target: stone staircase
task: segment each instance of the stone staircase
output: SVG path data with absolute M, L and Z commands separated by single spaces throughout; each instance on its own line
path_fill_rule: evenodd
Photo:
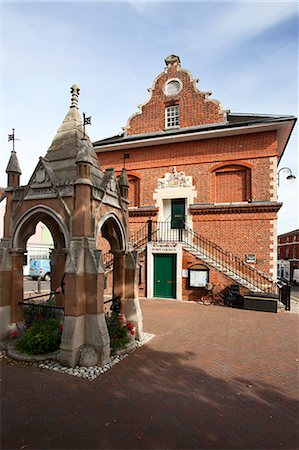
M 232 279 L 232 280 L 253 292 L 267 292 L 271 286 L 271 283 L 266 283 L 266 280 L 264 285 L 259 287 L 254 284 L 246 279 L 241 273 L 236 273 L 234 270 L 224 266 L 218 262 L 216 262 L 211 258 L 203 253 L 198 249 L 196 249 L 189 245 L 183 243 L 183 249 L 210 266 Z
M 276 294 L 278 289 L 275 281 L 268 275 L 262 272 L 216 244 L 201 236 L 186 226 L 179 229 L 171 229 L 171 222 L 152 222 L 150 219 L 138 232 L 131 236 L 129 240 L 133 248 L 139 252 L 144 250 L 148 242 L 180 242 L 184 250 L 188 252 L 203 262 L 232 279 L 235 282 L 252 292 L 259 293 Z M 106 269 L 112 269 L 113 259 L 107 258 Z

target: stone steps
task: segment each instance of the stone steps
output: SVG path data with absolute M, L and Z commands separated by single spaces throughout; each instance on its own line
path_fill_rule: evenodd
M 240 274 L 238 274 L 226 267 L 225 267 L 218 262 L 216 262 L 211 258 L 205 255 L 198 250 L 187 244 L 182 246 L 185 250 L 202 261 L 207 263 L 210 266 L 214 268 L 218 271 L 224 274 L 241 285 L 253 292 L 264 292 L 264 289 L 259 288 L 245 278 Z M 271 285 L 264 285 L 265 291 Z

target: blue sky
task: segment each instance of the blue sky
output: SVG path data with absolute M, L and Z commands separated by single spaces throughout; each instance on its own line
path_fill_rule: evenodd
M 199 79 L 198 88 L 203 91 L 212 91 L 212 97 L 221 101 L 224 108 L 236 112 L 242 112 L 298 115 L 298 2 L 125 2 L 1 2 L 1 63 L 1 146 L 0 185 L 6 185 L 5 170 L 12 146 L 7 141 L 7 134 L 16 129 L 18 155 L 23 174 L 21 181 L 23 185 L 27 182 L 40 156 L 44 156 L 70 104 L 69 87 L 76 82 L 81 88 L 79 102 L 80 110 L 92 116 L 92 126 L 88 129 L 91 139 L 95 140 L 116 134 L 148 96 L 147 88 L 151 86 L 154 79 L 164 68 L 164 58 L 172 53 L 179 55 L 183 67 L 191 71 L 194 77 Z M 279 200 L 285 203 L 279 214 L 279 233 L 298 228 L 298 179 L 290 185 L 281 177 Z M 298 127 L 297 125 L 279 167 L 288 166 L 298 176 Z

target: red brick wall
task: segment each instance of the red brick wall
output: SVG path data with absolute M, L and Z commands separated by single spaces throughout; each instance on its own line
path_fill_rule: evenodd
M 202 236 L 217 244 L 224 249 L 245 260 L 246 254 L 256 254 L 256 262 L 255 267 L 264 272 L 269 274 L 270 266 L 269 256 L 270 250 L 270 220 L 275 217 L 275 213 L 244 213 L 240 214 L 215 214 L 195 215 L 193 218 L 193 229 Z
M 130 149 L 130 158 L 126 162 L 126 170 L 136 172 L 146 168 L 165 167 L 170 167 L 178 165 L 182 162 L 182 154 L 184 157 L 184 163 L 190 165 L 199 163 L 212 162 L 216 163 L 223 162 L 252 159 L 279 155 L 277 151 L 276 131 L 253 133 L 244 135 L 200 140 L 196 141 L 159 145 Z M 98 152 L 99 161 L 103 169 L 113 166 L 116 171 L 121 171 L 123 164 L 123 154 L 124 150 L 118 150 L 111 152 Z
M 153 194 L 157 186 L 157 178 L 161 178 L 175 166 L 180 171 L 192 176 L 194 188 L 198 191 L 194 203 L 213 203 L 215 199 L 215 170 L 220 166 L 241 164 L 250 170 L 251 192 L 252 201 L 270 201 L 270 157 L 277 155 L 276 132 L 263 132 L 248 135 L 236 136 L 205 140 L 195 142 L 161 145 L 131 150 L 126 165 L 128 171 L 140 176 L 140 205 L 155 205 Z M 256 253 L 257 266 L 261 271 L 269 272 L 270 266 L 269 260 L 270 248 L 270 220 L 276 218 L 275 213 L 252 213 L 248 214 L 219 214 L 193 215 L 194 228 L 200 234 L 243 259 L 247 253 Z M 122 159 L 115 156 L 115 151 L 98 154 L 102 167 L 111 167 L 114 162 Z M 130 217 L 130 235 L 134 234 L 146 223 L 148 216 L 141 217 Z M 120 170 L 120 166 L 115 169 Z
M 178 171 L 182 171 L 193 177 L 193 183 L 199 194 L 195 202 L 202 203 L 214 202 L 213 179 L 211 172 L 220 161 L 225 165 L 232 164 L 248 164 L 251 168 L 251 187 L 252 201 L 270 201 L 270 156 L 277 156 L 276 132 L 270 132 L 254 133 L 249 135 L 235 136 L 191 142 L 152 146 L 130 150 L 130 158 L 126 164 L 128 173 L 132 172 L 140 177 L 140 205 L 154 205 L 153 193 L 157 186 L 157 178 L 163 177 L 166 172 L 171 172 L 172 167 L 176 166 Z M 114 165 L 117 171 L 121 170 L 122 163 L 114 163 L 121 160 L 123 151 L 119 151 L 98 153 L 101 166 L 105 169 Z M 182 165 L 182 154 L 184 163 Z
M 215 100 L 208 100 L 209 95 L 199 91 L 196 87 L 196 83 L 192 78 L 190 73 L 180 68 L 180 66 L 173 65 L 167 68 L 165 72 L 158 76 L 153 85 L 149 100 L 140 107 L 141 111 L 130 118 L 126 130 L 126 135 L 133 135 L 137 134 L 161 131 L 165 130 L 165 107 L 179 104 L 180 114 L 180 128 L 188 127 L 203 124 L 218 123 L 225 122 L 225 114 L 222 110 L 219 102 Z M 172 79 L 178 79 L 182 84 L 182 89 L 176 96 L 169 96 L 164 93 L 165 82 Z
M 232 284 L 235 284 L 233 280 L 221 273 L 216 270 L 189 253 L 183 250 L 183 269 L 188 269 L 195 264 L 202 264 L 206 266 L 209 270 L 209 283 L 217 285 L 217 291 L 220 292 Z M 202 295 L 206 294 L 206 290 L 199 288 L 189 288 L 188 283 L 188 278 L 182 278 L 182 299 L 192 301 L 199 301 Z M 242 293 L 245 291 L 241 287 L 240 292 Z
M 175 166 L 178 172 L 183 171 L 187 176 L 191 176 L 197 193 L 194 203 L 213 203 L 222 199 L 216 199 L 216 172 L 220 167 L 229 166 L 238 167 L 246 172 L 246 197 L 251 198 L 252 202 L 274 200 L 270 191 L 271 185 L 270 158 L 277 157 L 277 138 L 275 130 L 262 132 L 207 139 L 195 141 L 155 145 L 129 149 L 130 158 L 125 161 L 128 174 L 133 174 L 140 179 L 139 192 L 140 206 L 155 206 L 153 195 L 157 185 L 157 178 L 161 178 Z M 270 220 L 276 219 L 276 213 L 251 213 L 193 214 L 193 227 L 198 233 L 244 260 L 246 254 L 256 254 L 256 267 L 264 272 L 269 273 L 271 266 L 270 262 L 271 228 Z M 165 117 L 164 112 L 167 101 L 163 88 L 167 79 L 176 78 L 182 80 L 184 88 L 175 99 L 180 104 L 180 127 L 186 127 L 203 123 L 222 122 L 224 118 L 218 103 L 204 102 L 204 95 L 196 91 L 188 73 L 173 67 L 156 79 L 151 99 L 142 108 L 142 113 L 131 118 L 129 122 L 131 128 L 126 129 L 128 134 L 135 134 L 163 130 Z M 116 171 L 121 171 L 124 149 L 111 152 L 100 152 L 98 156 L 103 169 L 114 166 Z M 142 228 L 148 219 L 147 214 L 140 217 L 130 215 L 130 236 Z M 224 287 L 232 283 L 230 279 L 211 268 L 211 281 L 219 287 Z M 226 188 L 225 201 L 238 201 L 233 192 L 234 186 L 231 182 Z M 187 280 L 183 278 L 183 298 L 188 298 L 191 293 L 187 288 Z M 145 292 L 146 278 L 144 273 L 141 287 Z M 187 262 L 193 257 L 188 255 L 183 268 L 187 268 Z M 134 198 L 132 192 L 129 198 Z

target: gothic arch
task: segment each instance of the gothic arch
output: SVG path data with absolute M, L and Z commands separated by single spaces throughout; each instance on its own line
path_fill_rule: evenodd
M 68 231 L 63 219 L 56 211 L 44 205 L 45 206 L 37 206 L 30 209 L 23 214 L 15 225 L 12 236 L 12 242 L 13 248 L 20 249 L 24 249 L 27 241 L 30 236 L 34 234 L 37 223 L 41 221 L 48 227 L 52 234 L 55 247 L 61 249 L 69 247 L 70 240 Z
M 108 214 L 102 217 L 98 223 L 97 236 L 98 236 L 101 230 L 102 235 L 110 244 L 112 252 L 117 251 L 127 251 L 126 244 L 126 234 L 122 224 L 116 214 L 112 213 L 108 213 Z

